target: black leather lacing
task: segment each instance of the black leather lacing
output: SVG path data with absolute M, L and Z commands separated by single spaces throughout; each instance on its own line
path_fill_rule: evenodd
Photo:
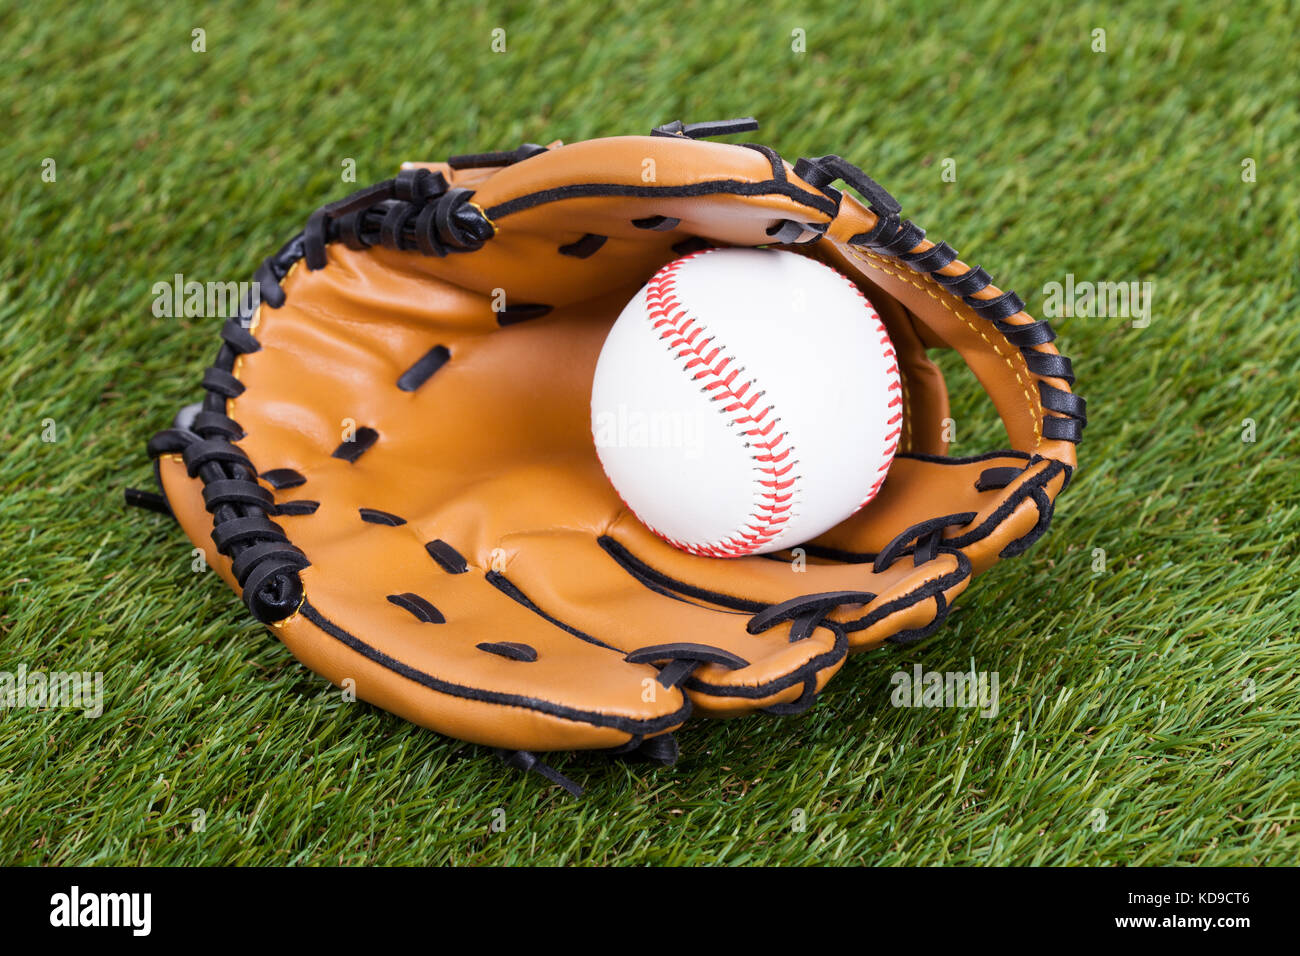
M 903 553 L 905 548 L 914 543 L 914 565 L 919 566 L 937 557 L 944 530 L 950 527 L 964 527 L 976 518 L 976 512 L 964 512 L 930 518 L 904 529 L 879 552 L 873 564 L 873 572 L 880 573 L 888 569 Z
M 181 454 L 189 475 L 202 480 L 205 505 L 213 517 L 212 541 L 216 550 L 232 560 L 232 572 L 241 589 L 243 600 L 257 619 L 266 623 L 278 622 L 293 614 L 303 602 L 303 592 L 298 572 L 310 564 L 305 555 L 289 541 L 282 528 L 267 517 L 278 511 L 271 496 L 260 482 L 251 461 L 233 442 L 243 437 L 243 428 L 225 414 L 227 399 L 243 392 L 243 385 L 232 374 L 237 357 L 257 351 L 262 347 L 248 329 L 258 302 L 251 296 L 241 302 L 238 316 L 227 320 L 220 331 L 223 342 L 215 361 L 202 377 L 206 395 L 201 403 L 181 410 L 172 426 L 149 441 L 147 451 L 154 459 L 166 454 Z M 298 235 L 269 257 L 257 271 L 262 303 L 271 308 L 279 308 L 285 300 L 279 282 L 305 250 L 303 235 Z
M 977 517 L 977 512 L 964 512 L 930 518 L 904 529 L 877 554 L 873 561 L 873 571 L 879 573 L 884 571 L 905 554 L 911 552 L 917 566 L 935 559 L 940 551 L 955 552 L 985 537 L 990 529 L 1000 525 L 1024 500 L 1034 500 L 1040 518 L 1026 535 L 1006 545 L 1000 553 L 1000 557 L 1009 558 L 1022 553 L 1045 533 L 1050 523 L 1053 507 L 1045 489 L 1047 483 L 1064 472 L 1067 485 L 1072 470 L 1063 463 L 1033 455 L 1030 465 L 1047 461 L 1047 467 L 1025 483 L 999 505 L 998 510 L 977 527 L 962 535 L 945 539 L 946 529 L 969 526 Z M 1000 489 L 1008 486 L 1026 470 L 1011 466 L 985 468 L 974 485 L 980 491 Z
M 303 553 L 289 542 L 281 527 L 266 517 L 275 510 L 269 494 L 257 480 L 252 464 L 226 437 L 204 438 L 190 430 L 172 429 L 160 433 L 148 443 L 151 455 L 181 454 L 189 475 L 204 481 L 204 501 L 214 520 L 213 541 L 218 551 L 232 560 L 232 571 L 243 592 L 245 603 L 258 619 L 268 623 L 281 620 L 295 612 L 302 601 L 302 589 L 297 572 L 310 565 Z
M 611 756 L 624 757 L 639 757 L 663 766 L 671 766 L 677 761 L 679 754 L 678 742 L 672 733 L 665 733 L 649 738 L 637 735 L 623 745 L 604 751 Z M 517 770 L 536 773 L 561 787 L 574 797 L 581 797 L 583 793 L 582 787 L 547 764 L 530 751 L 496 749 L 497 756 L 509 766 Z
M 169 516 L 173 516 L 171 509 L 165 497 L 161 494 L 128 487 L 124 490 L 125 502 L 128 506 L 136 507 Z
M 663 124 L 652 129 L 651 136 L 679 136 L 692 139 L 699 139 L 758 130 L 760 125 L 752 116 L 735 119 L 694 123 L 684 123 L 678 120 Z
M 866 604 L 875 599 L 874 593 L 859 591 L 836 591 L 804 595 L 770 606 L 752 616 L 746 627 L 749 634 L 758 634 L 780 623 L 803 619 L 802 626 L 792 628 L 791 641 L 799 639 L 796 635 L 806 636 L 812 631 L 808 624 L 808 615 L 816 614 L 818 618 L 842 605 L 849 604 Z
M 922 252 L 911 252 L 925 237 L 926 231 L 911 221 L 900 219 L 901 205 L 887 191 L 858 168 L 837 155 L 831 155 L 810 159 L 799 159 L 794 168 L 797 175 L 838 202 L 841 194 L 829 184 L 837 179 L 847 182 L 865 197 L 878 222 L 870 231 L 852 236 L 848 242 L 893 258 L 915 271 L 929 275 L 951 293 L 960 297 L 979 316 L 990 321 L 1006 340 L 1021 351 L 1030 372 L 1039 378 L 1038 388 L 1043 408 L 1052 414 L 1043 415 L 1043 436 L 1078 444 L 1086 423 L 1086 402 L 1082 397 L 1055 387 L 1040 379 L 1059 378 L 1073 385 L 1074 377 L 1071 361 L 1063 355 L 1038 351 L 1036 347 L 1053 341 L 1056 335 L 1045 319 L 1018 326 L 1003 321 L 1024 310 L 1024 303 L 1012 290 L 986 301 L 974 296 L 993 282 L 987 271 L 975 266 L 954 277 L 938 272 L 959 258 L 957 251 L 943 241 Z
M 441 257 L 451 253 L 477 250 L 495 231 L 482 211 L 470 202 L 474 191 L 462 188 L 450 188 L 443 174 L 420 168 L 404 169 L 394 178 L 359 191 L 346 198 L 319 208 L 309 219 L 302 236 L 307 267 L 315 271 L 326 265 L 325 245 L 339 240 L 353 250 L 377 246 Z M 282 275 L 268 276 L 278 282 Z
M 717 664 L 733 670 L 749 666 L 749 662 L 735 654 L 715 646 L 686 642 L 675 642 L 666 644 L 641 647 L 625 655 L 625 660 L 629 663 L 661 664 L 658 680 L 666 688 L 678 687 L 699 667 L 705 664 Z
M 945 538 L 948 529 L 966 527 L 976 520 L 977 512 L 964 512 L 932 517 L 902 530 L 875 555 L 857 555 L 804 544 L 809 553 L 851 562 L 871 560 L 873 572 L 882 573 L 908 553 L 917 567 L 936 559 L 941 552 L 950 554 L 958 561 L 957 577 L 968 575 L 971 566 L 961 549 L 984 538 L 997 527 L 1025 500 L 1034 500 L 1040 518 L 1024 536 L 1004 546 L 999 557 L 1008 558 L 1021 554 L 1048 530 L 1053 507 L 1044 487 L 1063 472 L 1067 485 L 1072 471 L 1063 463 L 1036 455 L 1027 457 L 1026 467 L 996 466 L 982 470 L 974 485 L 979 492 L 1004 488 L 1023 475 L 1029 467 L 1046 462 L 1046 467 L 1023 483 L 983 522 L 961 535 Z M 876 593 L 862 591 L 843 591 L 803 595 L 764 608 L 751 616 L 746 629 L 754 635 L 786 621 L 792 622 L 790 637 L 791 642 L 807 637 L 829 613 L 844 605 L 866 605 L 876 600 Z M 924 628 L 888 638 L 891 643 L 910 644 L 934 632 L 948 612 L 942 589 L 952 585 L 941 580 L 932 583 L 937 612 L 933 621 Z M 875 623 L 876 616 L 846 626 L 856 628 Z M 893 609 L 883 606 L 875 612 L 877 616 Z M 986 457 L 1001 457 L 998 453 Z
M 672 733 L 666 733 L 648 738 L 639 735 L 635 736 L 625 744 L 605 751 L 610 756 L 637 756 L 664 766 L 672 766 L 679 757 L 679 747 L 678 742 Z
M 304 598 L 297 572 L 310 565 L 305 555 L 289 542 L 281 527 L 268 518 L 277 511 L 272 495 L 258 482 L 255 468 L 234 442 L 243 437 L 242 427 L 225 414 L 226 401 L 243 393 L 244 385 L 232 374 L 236 358 L 262 348 L 249 329 L 258 302 L 250 298 L 241 303 L 238 317 L 227 320 L 221 331 L 223 344 L 214 363 L 204 374 L 203 385 L 207 393 L 198 410 L 185 410 L 172 428 L 156 435 L 147 448 L 151 456 L 181 453 L 190 476 L 202 479 L 205 504 L 213 517 L 213 542 L 219 552 L 230 558 L 247 607 L 263 623 L 275 623 L 294 613 Z M 275 310 L 286 302 L 281 282 L 295 262 L 301 258 L 311 270 L 326 266 L 325 244 L 338 240 L 356 250 L 376 245 L 438 256 L 478 249 L 495 231 L 484 215 L 471 201 L 472 190 L 449 188 L 444 176 L 426 169 L 405 169 L 394 178 L 317 209 L 302 232 L 264 261 L 255 274 L 262 304 Z M 356 442 L 341 446 L 347 455 L 357 456 L 380 437 L 372 428 L 359 429 Z
M 513 150 L 455 155 L 447 158 L 447 165 L 453 169 L 495 168 L 512 165 L 523 160 L 548 151 L 546 147 L 537 144 L 525 143 Z
M 533 772 L 562 787 L 575 798 L 583 795 L 583 789 L 579 785 L 552 768 L 531 752 L 522 750 L 511 751 L 497 748 L 496 753 L 509 767 L 526 772 Z

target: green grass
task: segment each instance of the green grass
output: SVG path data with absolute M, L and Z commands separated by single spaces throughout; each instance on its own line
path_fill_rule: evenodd
M 119 2 L 39 7 L 0 5 L 0 396 L 0 667 L 104 672 L 108 707 L 99 720 L 54 710 L 0 710 L 0 864 L 478 863 L 1279 864 L 1300 858 L 1299 494 L 1299 84 L 1287 5 L 1062 4 L 1052 13 L 1027 0 L 947 4 L 625 4 L 609 14 L 584 1 L 476 6 L 228 4 L 198 10 Z M 689 724 L 680 763 L 668 770 L 577 754 L 554 762 L 590 788 L 580 802 L 502 766 L 483 749 L 432 735 L 366 705 L 350 705 L 291 658 L 213 577 L 189 573 L 189 545 L 165 519 L 122 507 L 122 487 L 151 483 L 142 445 L 186 401 L 216 348 L 213 319 L 155 319 L 150 286 L 175 274 L 241 280 L 320 204 L 348 192 L 339 164 L 354 158 L 360 183 L 388 177 L 401 160 L 638 131 L 675 118 L 691 121 L 749 114 L 787 158 L 836 152 L 855 160 L 902 199 L 906 212 L 1041 309 L 1044 283 L 1063 279 L 1154 282 L 1154 318 L 1143 330 L 1116 319 L 1054 319 L 1091 407 L 1079 472 L 1046 540 L 975 582 L 936 639 L 919 648 L 852 659 L 807 716 Z M 889 673 L 919 663 L 929 670 L 997 670 L 1003 691 L 999 716 L 890 707 Z M 963 455 L 995 442 L 981 398 L 968 381 L 953 401 Z M 489 51 L 492 28 L 507 29 L 507 54 Z M 1091 30 L 1106 29 L 1108 53 L 1090 52 Z M 190 52 L 193 28 L 207 29 L 207 53 Z M 807 53 L 790 51 L 793 28 L 807 31 Z M 1243 158 L 1256 161 L 1257 183 L 1241 182 Z M 41 181 L 43 158 L 57 161 L 57 182 Z M 940 179 L 943 159 L 956 159 L 957 183 Z M 58 441 L 41 441 L 43 420 L 55 420 Z M 1254 420 L 1257 441 L 1242 442 L 1242 420 Z

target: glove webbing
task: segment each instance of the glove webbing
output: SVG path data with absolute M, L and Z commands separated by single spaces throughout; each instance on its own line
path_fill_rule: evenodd
M 868 199 L 870 209 L 877 215 L 877 222 L 870 231 L 853 236 L 847 241 L 898 260 L 914 271 L 927 274 L 954 295 L 958 296 L 979 316 L 992 322 L 997 330 L 1023 354 L 1029 371 L 1039 378 L 1038 387 L 1044 409 L 1058 414 L 1044 415 L 1043 436 L 1078 444 L 1086 423 L 1086 401 L 1080 396 L 1054 387 L 1041 378 L 1059 378 L 1073 385 L 1075 379 L 1070 359 L 1060 354 L 1039 352 L 1036 347 L 1053 341 L 1057 337 L 1049 322 L 1040 320 L 1019 326 L 1002 321 L 1024 310 L 1024 303 L 1014 291 L 1007 291 L 992 299 L 982 300 L 973 295 L 993 283 L 990 275 L 978 266 L 952 277 L 938 272 L 959 258 L 956 250 L 944 241 L 933 245 L 927 250 L 912 252 L 925 239 L 926 231 L 909 220 L 900 220 L 901 205 L 871 178 L 839 156 L 831 155 L 813 159 L 799 159 L 794 172 L 838 202 L 841 194 L 827 184 L 839 178 L 853 186 Z

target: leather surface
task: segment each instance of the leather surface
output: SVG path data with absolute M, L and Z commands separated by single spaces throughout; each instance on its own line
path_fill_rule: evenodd
M 923 632 L 940 622 L 969 579 L 1041 532 L 1075 461 L 1073 443 L 1044 438 L 1037 381 L 1017 348 L 935 280 L 848 240 L 874 226 L 876 216 L 847 193 L 836 203 L 757 150 L 672 137 L 621 137 L 562 146 L 499 170 L 456 170 L 428 163 L 455 185 L 468 185 L 496 231 L 479 250 L 439 258 L 379 247 L 359 251 L 331 242 L 323 270 L 296 263 L 282 281 L 284 304 L 258 308 L 250 329 L 261 348 L 236 359 L 232 372 L 245 388 L 225 409 L 245 433 L 236 443 L 260 473 L 292 468 L 305 482 L 273 491 L 276 503 L 315 502 L 272 517 L 311 564 L 300 574 L 305 600 L 274 632 L 306 666 L 336 683 L 353 680 L 359 697 L 426 727 L 469 741 L 512 749 L 610 748 L 671 731 L 694 713 L 730 717 L 777 705 L 805 705 L 843 665 L 847 653 Z M 884 319 L 899 355 L 906 403 L 904 444 L 877 499 L 799 553 L 729 559 L 697 557 L 668 547 L 628 514 L 602 473 L 589 432 L 591 375 L 608 326 L 641 284 L 691 236 L 716 244 L 759 245 L 785 219 L 828 230 L 821 241 L 784 246 L 826 261 L 859 283 Z M 939 423 L 948 414 L 945 384 L 924 349 L 938 342 L 958 350 L 984 385 L 1008 430 L 1009 451 L 979 460 L 945 460 Z M 178 454 L 160 458 L 162 488 L 185 532 L 236 590 L 229 560 L 212 546 L 213 520 Z M 900 534 L 932 517 L 968 512 L 976 517 L 943 530 L 937 554 L 918 560 L 909 549 L 877 571 L 872 562 Z M 834 591 L 851 597 L 754 632 L 755 615 L 776 605 Z M 413 392 L 396 387 L 404 372 L 437 345 L 449 350 L 447 362 Z M 502 327 L 492 305 L 550 305 L 546 316 Z M 350 430 L 374 429 L 378 439 L 353 461 L 333 455 Z M 717 650 L 674 687 L 660 683 L 676 659 Z M 425 547 L 436 540 L 451 546 L 468 564 L 463 574 L 446 570 Z M 980 473 L 997 466 L 1019 471 L 1006 487 L 977 491 Z M 557 251 L 591 233 L 607 239 L 585 259 Z M 410 593 L 436 608 L 442 622 L 423 620 L 400 600 Z M 525 645 L 535 659 L 516 659 L 480 645 Z M 681 220 L 662 232 L 633 224 L 656 216 Z M 364 520 L 366 510 L 394 516 L 394 524 Z

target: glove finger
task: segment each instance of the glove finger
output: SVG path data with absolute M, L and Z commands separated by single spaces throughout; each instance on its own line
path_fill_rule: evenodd
M 495 237 L 474 254 L 473 275 L 460 263 L 443 263 L 455 281 L 472 285 L 482 275 L 492 286 L 503 285 L 510 299 L 562 306 L 645 280 L 661 265 L 682 252 L 674 247 L 685 240 L 749 246 L 817 240 L 835 214 L 836 203 L 795 175 L 773 151 L 659 136 L 625 136 L 570 144 L 502 169 L 477 187 L 474 199 L 497 228 Z M 582 240 L 599 244 L 593 255 L 579 256 L 566 252 Z M 520 263 L 543 263 L 547 268 L 519 268 Z
M 629 663 L 621 649 L 562 627 L 520 605 L 492 584 L 483 568 L 460 568 L 453 549 L 437 546 L 431 552 L 413 524 L 379 523 L 328 505 L 275 517 L 291 539 L 302 544 L 312 563 L 300 572 L 305 599 L 297 613 L 275 625 L 275 633 L 305 665 L 338 685 L 352 679 L 359 697 L 416 723 L 459 738 L 508 749 L 550 750 L 618 747 L 673 730 L 688 716 L 690 706 L 677 688 L 654 686 L 658 671 L 647 663 Z M 179 458 L 168 456 L 159 461 L 161 482 L 174 513 L 194 542 L 204 542 L 209 563 L 238 591 L 230 561 L 211 547 L 211 523 L 198 487 Z
M 913 555 L 928 523 L 939 517 L 953 519 L 941 528 L 943 548 L 959 549 L 970 559 L 974 575 L 980 573 L 1000 559 L 1020 554 L 1046 532 L 1052 512 L 1052 502 L 1066 481 L 1066 467 L 1059 462 L 1010 451 L 965 458 L 931 458 L 907 454 L 896 455 L 887 479 L 872 506 L 857 513 L 806 546 L 808 553 L 831 560 L 870 561 L 893 566 L 901 556 Z M 935 502 L 942 500 L 944 514 L 938 515 Z
M 844 661 L 848 645 L 843 629 L 817 615 L 798 626 L 789 625 L 763 633 L 749 630 L 748 623 L 763 604 L 695 593 L 689 597 L 639 572 L 624 560 L 613 538 L 582 531 L 513 536 L 505 543 L 502 578 L 539 613 L 619 647 L 633 659 L 655 663 L 666 681 L 683 687 L 701 713 L 722 717 L 802 701 L 809 704 Z
M 888 640 L 906 644 L 932 633 L 944 621 L 953 600 L 964 590 L 972 573 L 970 563 L 962 554 L 940 550 L 923 561 L 892 562 L 878 570 L 872 566 L 872 556 L 851 553 L 829 554 L 807 545 L 778 554 L 719 560 L 690 554 L 669 546 L 629 515 L 625 515 L 609 529 L 605 549 L 633 579 L 649 581 L 684 598 L 708 600 L 761 617 L 750 629 L 781 626 L 787 634 L 798 617 L 817 612 L 844 631 L 851 652 L 866 649 Z
M 726 716 L 775 705 L 809 705 L 842 663 L 845 652 L 875 646 L 887 640 L 908 644 L 933 632 L 970 579 L 970 563 L 959 553 L 939 553 L 920 566 L 905 561 L 876 574 L 869 565 L 811 561 L 802 572 L 779 560 L 756 557 L 723 560 L 692 555 L 670 547 L 628 515 L 597 536 L 582 532 L 519 536 L 507 542 L 507 577 L 541 612 L 595 635 L 677 674 L 689 667 L 692 676 L 681 683 L 701 713 Z M 652 647 L 663 650 L 659 656 L 648 656 Z

